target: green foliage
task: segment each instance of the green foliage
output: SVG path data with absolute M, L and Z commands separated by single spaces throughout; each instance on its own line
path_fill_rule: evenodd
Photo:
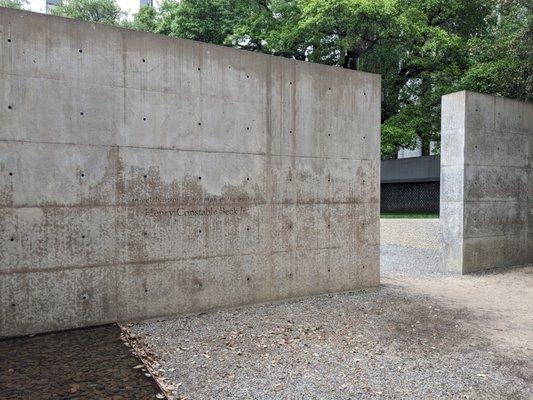
M 57 6 L 52 9 L 52 14 L 60 16 L 78 19 L 93 22 L 97 22 L 114 25 L 119 24 L 120 20 L 124 15 L 115 0 L 62 0 Z
M 18 0 L 0 0 L 0 7 L 10 8 L 15 9 L 23 9 L 23 6 L 22 1 Z
M 152 7 L 143 7 L 128 26 L 140 30 L 144 30 L 156 33 L 217 44 L 223 44 L 232 31 L 235 21 L 235 11 L 231 6 L 232 0 L 182 0 L 178 2 L 170 0 L 165 0 L 157 11 Z
M 533 3 L 528 0 L 501 1 L 499 7 L 495 9 L 492 28 L 487 35 L 475 38 L 469 42 L 468 46 L 472 55 L 470 67 L 459 83 L 461 88 L 469 90 L 500 95 L 527 101 L 531 101 L 533 97 Z

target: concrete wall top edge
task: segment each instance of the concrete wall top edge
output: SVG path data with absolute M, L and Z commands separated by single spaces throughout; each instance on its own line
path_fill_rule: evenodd
M 150 32 L 138 31 L 121 27 L 108 25 L 99 23 L 76 20 L 64 17 L 40 13 L 24 10 L 17 10 L 0 7 L 1 13 L 0 18 L 5 17 L 11 19 L 16 17 L 21 18 L 32 18 L 40 20 L 44 20 L 48 19 L 62 23 L 76 24 L 80 26 L 90 27 L 95 30 L 108 30 L 111 32 L 120 32 L 132 36 L 144 36 L 158 39 L 164 42 L 170 43 L 174 41 L 176 43 L 182 42 L 195 45 L 206 50 L 215 49 L 229 52 L 236 56 L 247 55 L 247 54 L 262 58 L 266 61 L 271 60 L 303 66 L 311 66 L 311 68 L 322 69 L 331 73 L 335 72 L 349 76 L 358 75 L 381 83 L 381 75 L 363 71 L 359 71 L 338 67 L 287 58 L 263 53 L 253 52 L 235 48 L 175 37 L 171 37 Z M 4 33 L 0 31 L 0 35 Z

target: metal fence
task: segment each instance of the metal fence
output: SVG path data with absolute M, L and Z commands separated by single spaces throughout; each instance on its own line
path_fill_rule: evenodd
M 421 157 L 382 161 L 381 168 L 381 212 L 414 212 L 435 213 L 439 213 L 440 191 L 440 158 L 437 156 L 428 156 L 426 157 Z

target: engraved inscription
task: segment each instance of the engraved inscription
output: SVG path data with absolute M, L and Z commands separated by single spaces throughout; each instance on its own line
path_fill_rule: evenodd
M 180 217 L 195 216 L 204 216 L 227 215 L 241 215 L 247 213 L 247 208 L 242 206 L 221 206 L 217 207 L 213 207 L 191 208 L 193 207 L 184 208 L 180 207 L 176 208 L 145 208 L 145 215 L 150 216 L 176 216 Z

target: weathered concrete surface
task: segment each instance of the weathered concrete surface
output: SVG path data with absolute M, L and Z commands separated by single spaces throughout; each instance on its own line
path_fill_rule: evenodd
M 199 43 L 3 8 L 0 14 L 0 219 L 0 337 L 99 324 L 117 320 L 141 319 L 330 292 L 340 292 L 379 284 L 379 167 L 380 77 Z
M 444 96 L 442 102 L 441 213 L 443 235 L 443 251 L 444 263 L 449 270 L 466 273 L 494 268 L 524 264 L 533 260 L 533 178 L 531 173 L 533 157 L 533 104 L 497 97 L 468 92 L 460 92 Z

